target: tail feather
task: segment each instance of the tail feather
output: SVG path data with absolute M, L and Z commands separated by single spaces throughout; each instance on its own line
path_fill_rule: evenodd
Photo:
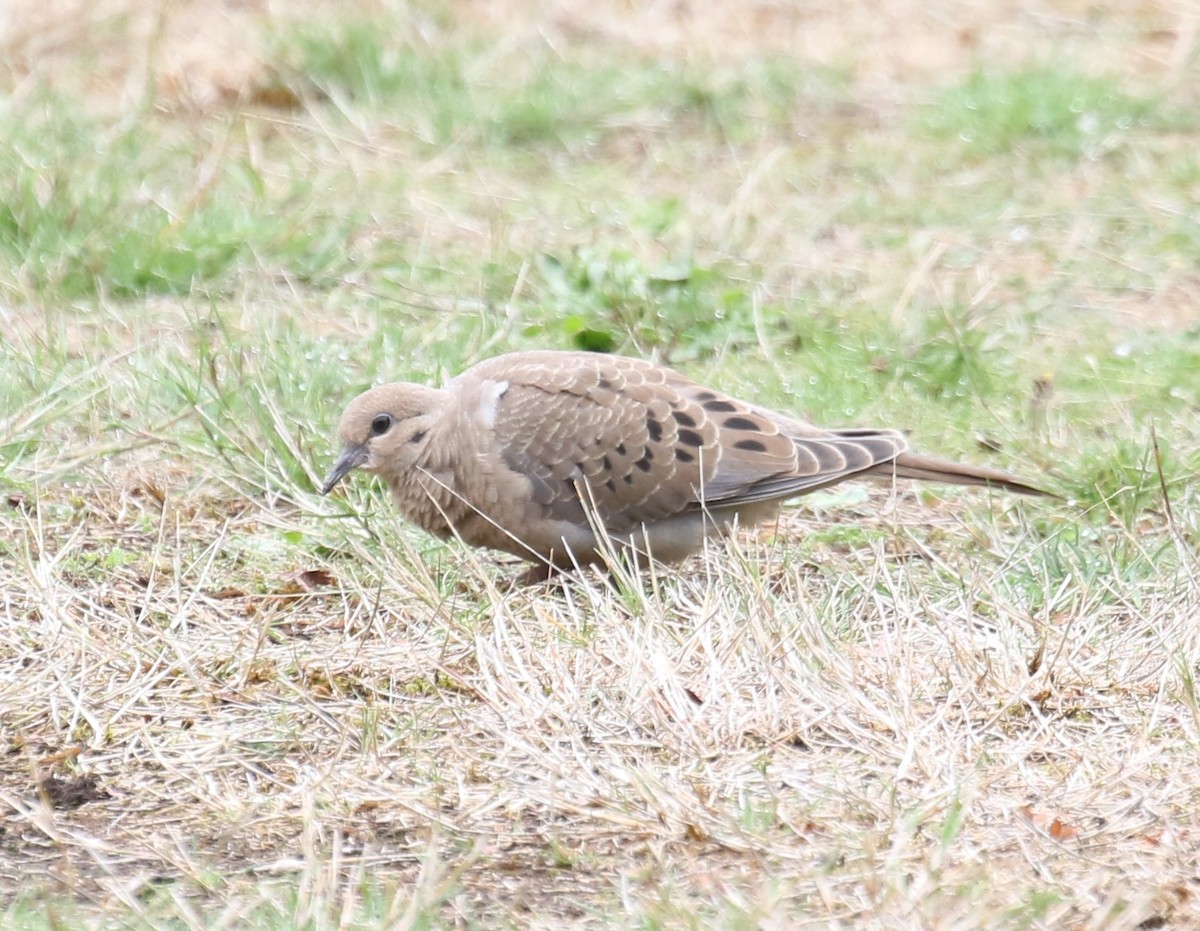
M 899 478 L 967 485 L 994 486 L 1008 491 L 1026 495 L 1055 497 L 1053 494 L 1023 481 L 1002 471 L 982 466 L 971 465 L 905 451 L 889 462 L 881 463 L 859 474 L 888 478 Z

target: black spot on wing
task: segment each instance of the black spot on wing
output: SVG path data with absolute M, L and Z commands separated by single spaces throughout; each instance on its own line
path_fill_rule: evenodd
M 694 462 L 696 457 L 690 452 L 678 447 L 675 450 L 675 456 L 678 461 L 685 463 L 689 463 Z
M 678 440 L 685 445 L 697 448 L 703 446 L 703 438 L 697 431 L 685 428 L 678 431 Z
M 663 434 L 663 426 L 652 414 L 647 416 L 647 431 L 652 442 L 659 442 Z
M 672 415 L 678 424 L 682 427 L 694 428 L 697 424 L 696 420 L 689 414 L 680 410 L 675 410 Z
M 757 432 L 762 432 L 761 425 L 756 421 L 744 416 L 733 416 L 723 420 L 723 426 L 730 429 Z
M 736 442 L 732 445 L 736 449 L 751 452 L 765 453 L 767 449 L 766 445 L 759 440 L 751 439 L 744 439 Z
M 705 410 L 715 413 L 725 413 L 736 412 L 738 409 L 736 405 L 729 401 L 717 398 L 716 395 L 706 392 L 707 400 L 702 396 L 697 396 L 697 400 L 702 400 Z

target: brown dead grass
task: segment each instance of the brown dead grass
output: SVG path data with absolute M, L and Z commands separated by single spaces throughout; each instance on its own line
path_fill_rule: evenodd
M 535 38 L 557 48 L 599 44 L 715 61 L 784 53 L 816 66 L 851 67 L 855 80 L 885 95 L 908 82 L 951 80 L 966 73 L 977 60 L 1042 59 L 1083 48 L 1103 58 L 1103 70 L 1157 75 L 1165 82 L 1179 81 L 1196 46 L 1200 17 L 1188 0 L 1099 4 L 1074 0 L 1042 3 L 978 0 L 970 3 L 850 2 L 789 3 L 782 0 L 713 0 L 709 2 L 586 3 L 576 0 L 530 3 L 525 0 L 488 0 L 452 7 L 453 27 L 515 44 Z M 132 3 L 128 0 L 11 0 L 0 36 L 16 84 L 35 79 L 74 82 L 79 93 L 108 108 L 124 98 L 140 99 L 150 89 L 163 106 L 197 109 L 220 107 L 240 98 L 253 99 L 273 82 L 258 44 L 265 22 L 346 15 L 348 7 L 362 13 L 410 5 L 382 0 L 355 0 L 351 3 L 310 0 L 280 4 L 251 0 Z M 77 67 L 83 57 L 88 63 L 85 75 Z
M 398 886 L 401 900 L 436 879 L 448 881 L 447 919 L 549 926 L 621 907 L 646 914 L 679 896 L 727 914 L 734 902 L 763 919 L 791 914 L 876 926 L 977 927 L 1001 922 L 1014 887 L 1056 891 L 1048 924 L 1132 927 L 1146 916 L 1191 914 L 1197 834 L 1196 709 L 1178 700 L 1177 668 L 1200 661 L 1197 578 L 1144 591 L 1059 584 L 1033 614 L 1004 578 L 1036 553 L 1037 542 L 1002 520 L 983 550 L 952 556 L 979 528 L 910 501 L 891 513 L 884 493 L 842 515 L 881 535 L 878 542 L 813 551 L 814 564 L 736 547 L 654 583 L 631 603 L 595 579 L 556 590 L 508 590 L 471 554 L 450 552 L 431 574 L 401 539 L 382 555 L 359 547 L 322 566 L 282 549 L 267 577 L 232 574 L 219 562 L 234 540 L 263 537 L 264 526 L 300 529 L 316 515 L 211 502 L 165 480 L 152 488 L 103 488 L 66 508 L 54 500 L 4 510 L 5 532 L 25 554 L 5 571 L 6 677 L 0 684 L 8 746 L 0 797 L 10 814 L 0 845 L 0 883 L 15 891 L 34 875 L 71 895 L 133 905 L 158 882 L 185 879 L 212 889 L 215 868 L 220 900 L 259 896 L 278 879 L 295 876 L 340 902 L 361 874 Z M 35 787 L 50 774 L 85 774 L 104 795 L 72 809 L 50 805 Z M 436 579 L 455 563 L 467 565 L 462 585 L 447 593 Z M 138 556 L 133 564 L 100 568 L 113 543 Z M 822 524 L 792 517 L 779 536 L 796 540 Z M 958 576 L 958 593 L 927 581 Z M 903 528 L 925 522 L 920 541 Z

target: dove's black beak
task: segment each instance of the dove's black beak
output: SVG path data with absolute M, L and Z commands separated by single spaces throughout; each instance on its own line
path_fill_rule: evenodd
M 327 495 L 349 472 L 365 463 L 368 457 L 368 452 L 366 444 L 352 446 L 347 446 L 335 462 L 321 489 L 322 495 Z

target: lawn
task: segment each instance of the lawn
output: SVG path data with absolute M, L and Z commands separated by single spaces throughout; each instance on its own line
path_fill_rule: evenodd
M 843 3 L 351 2 L 239 3 L 15 0 L 0 23 L 0 921 L 7 928 L 1124 928 L 1200 926 L 1200 19 L 1187 3 Z M 587 348 L 655 358 L 732 394 L 830 426 L 901 427 L 917 450 L 1007 469 L 1060 495 L 1043 501 L 975 489 L 851 482 L 801 499 L 774 525 L 718 543 L 688 563 L 610 582 L 587 573 L 559 585 L 518 587 L 512 559 L 436 541 L 396 519 L 383 488 L 361 475 L 321 498 L 342 406 L 369 384 L 398 379 L 435 383 L 503 350 Z

